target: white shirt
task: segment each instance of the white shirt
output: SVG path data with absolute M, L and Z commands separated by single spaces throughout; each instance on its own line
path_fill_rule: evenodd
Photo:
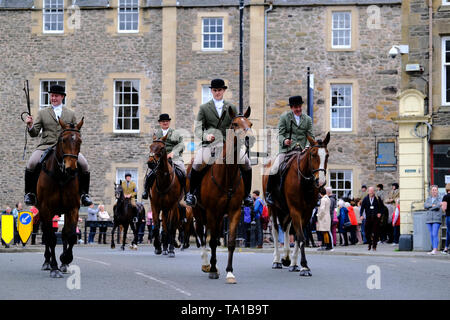
M 53 110 L 56 116 L 57 120 L 61 117 L 62 109 L 62 104 L 58 105 L 60 106 L 52 106 L 53 108 Z
M 302 116 L 298 116 L 294 114 L 294 116 L 297 126 L 298 126 L 300 122 L 300 117 Z
M 166 136 L 169 130 L 169 128 L 165 130 L 163 129 L 161 129 L 163 134 L 163 137 Z
M 218 114 L 219 116 L 220 117 L 222 113 L 224 103 L 223 99 L 221 100 L 216 100 L 213 98 L 214 103 Z

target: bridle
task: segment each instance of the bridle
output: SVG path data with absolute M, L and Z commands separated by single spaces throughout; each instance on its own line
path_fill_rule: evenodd
M 322 187 L 318 185 L 318 179 L 315 179 L 315 173 L 322 171 L 323 171 L 325 176 L 326 176 L 326 169 L 322 168 L 314 169 L 311 168 L 312 158 L 311 152 L 313 148 L 325 148 L 326 146 L 319 144 L 315 144 L 317 145 L 310 146 L 308 150 L 305 151 L 308 155 L 308 166 L 307 171 L 310 172 L 310 176 L 307 176 L 302 173 L 300 169 L 300 158 L 301 152 L 297 157 L 297 170 L 298 178 L 300 181 L 301 177 L 307 181 L 310 181 L 314 179 L 317 188 Z M 327 183 L 325 182 L 324 186 Z
M 148 165 L 149 169 L 155 172 L 155 175 L 161 163 L 161 159 L 162 159 L 161 153 L 157 154 L 153 153 L 155 152 L 150 151 L 149 154 L 149 158 L 152 157 L 153 159 L 152 161 L 148 161 Z M 160 194 L 166 194 L 170 189 L 174 183 L 175 179 L 175 175 L 174 170 L 172 167 L 172 171 L 164 172 L 164 176 L 166 176 L 172 174 L 172 177 L 171 182 L 168 187 L 163 190 L 159 189 L 157 176 L 155 180 L 157 192 Z M 166 142 L 160 139 L 156 139 L 158 140 L 153 140 L 152 144 L 156 142 L 164 144 L 163 145 L 163 146 L 160 150 L 160 152 L 166 148 Z M 155 162 L 155 155 L 159 157 L 158 158 Z M 151 167 L 150 164 L 155 164 Z
M 78 160 L 78 154 L 64 153 L 63 153 L 61 161 L 59 158 L 58 160 L 58 156 L 55 152 L 55 158 L 60 172 L 64 173 L 66 170 L 65 171 L 64 159 L 67 157 L 76 158 L 74 159 Z M 68 128 L 70 129 L 64 129 L 60 134 L 58 139 L 58 143 L 60 143 L 62 139 L 64 133 L 69 132 L 75 132 L 80 134 L 81 136 L 80 130 L 72 128 Z M 76 175 L 76 170 L 75 173 Z

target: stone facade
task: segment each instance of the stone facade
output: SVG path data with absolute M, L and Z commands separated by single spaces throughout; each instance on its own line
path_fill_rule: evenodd
M 229 87 L 225 98 L 239 105 L 239 11 L 236 5 L 218 3 L 216 7 L 209 2 L 203 6 L 192 1 L 181 1 L 172 12 L 166 11 L 165 2 L 145 1 L 140 11 L 141 26 L 139 33 L 117 34 L 116 8 L 96 1 L 96 5 L 86 8 L 80 0 L 81 12 L 80 28 L 60 34 L 42 34 L 39 20 L 42 11 L 29 8 L 0 10 L 0 29 L 0 43 L 2 47 L 0 100 L 1 156 L 0 164 L 3 189 L 0 193 L 0 207 L 5 207 L 23 199 L 23 172 L 26 162 L 38 141 L 29 137 L 25 159 L 22 160 L 25 124 L 18 117 L 27 108 L 22 88 L 24 79 L 30 79 L 32 114 L 36 116 L 39 100 L 39 80 L 58 74 L 67 80 L 70 94 L 66 105 L 77 112 L 78 119 L 84 116 L 82 152 L 89 162 L 91 174 L 91 194 L 95 203 L 105 203 L 107 211 L 112 212 L 115 169 L 122 167 L 135 167 L 139 173 L 139 200 L 141 195 L 151 131 L 156 128 L 159 114 L 171 109 L 165 105 L 175 102 L 176 110 L 174 126 L 191 131 L 201 97 L 201 85 L 216 77 L 225 79 Z M 353 194 L 357 195 L 361 183 L 372 185 L 382 182 L 386 184 L 397 181 L 397 172 L 379 172 L 375 170 L 376 142 L 397 137 L 397 127 L 390 119 L 397 115 L 398 104 L 396 98 L 400 85 L 400 65 L 386 55 L 390 47 L 401 40 L 401 10 L 399 1 L 365 1 L 360 5 L 354 5 L 355 1 L 340 1 L 341 5 L 356 13 L 355 48 L 350 51 L 328 51 L 326 43 L 329 21 L 327 15 L 335 6 L 320 5 L 312 0 L 275 4 L 267 16 L 266 96 L 264 105 L 252 105 L 255 123 L 261 128 L 274 128 L 281 113 L 288 109 L 287 102 L 289 96 L 300 93 L 306 99 L 306 68 L 310 67 L 315 76 L 314 119 L 314 131 L 317 137 L 323 137 L 329 129 L 329 85 L 335 81 L 354 84 L 354 131 L 347 133 L 331 132 L 329 169 L 353 169 Z M 113 133 L 113 89 L 111 85 L 116 78 L 132 78 L 141 80 L 140 133 Z M 198 33 L 198 17 L 213 12 L 223 14 L 227 20 L 227 49 L 223 52 L 204 52 L 195 49 Z M 176 89 L 176 97 L 163 98 L 162 84 L 171 79 L 162 67 L 167 51 L 162 50 L 163 19 L 176 19 L 176 55 L 170 57 L 176 65 L 176 80 L 172 84 Z M 252 24 L 249 5 L 267 10 L 270 4 L 261 1 L 247 1 L 244 17 L 244 106 L 249 105 L 251 75 L 260 78 L 264 75 L 264 63 L 257 69 L 248 67 L 252 60 L 249 33 Z M 367 27 L 370 16 L 369 5 L 377 5 L 380 11 L 380 25 L 376 28 Z M 254 174 L 254 189 L 261 189 L 259 176 Z M 259 10 L 254 16 L 262 19 Z

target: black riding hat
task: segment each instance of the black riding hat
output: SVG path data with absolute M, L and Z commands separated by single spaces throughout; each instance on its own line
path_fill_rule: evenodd
M 300 96 L 293 96 L 289 98 L 289 105 L 292 106 L 302 105 L 303 103 L 302 97 Z
M 52 85 L 49 90 L 48 93 L 60 94 L 66 96 L 65 89 L 63 86 L 59 85 Z
M 213 79 L 211 82 L 210 88 L 212 89 L 213 88 L 220 88 L 227 89 L 227 85 L 226 87 L 224 80 L 220 79 Z
M 132 177 L 131 173 L 127 172 L 125 175 L 125 177 L 129 176 Z
M 160 114 L 158 121 L 158 122 L 163 121 L 169 121 L 171 120 L 170 116 L 166 113 L 162 113 L 164 114 Z

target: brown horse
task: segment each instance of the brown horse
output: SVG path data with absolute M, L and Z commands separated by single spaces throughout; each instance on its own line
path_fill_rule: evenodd
M 241 207 L 245 194 L 243 180 L 241 176 L 238 158 L 239 154 L 238 142 L 241 146 L 244 140 L 248 138 L 253 138 L 251 129 L 252 123 L 248 120 L 251 110 L 249 106 L 244 115 L 236 115 L 231 108 L 227 109 L 233 120 L 227 134 L 225 144 L 222 149 L 221 156 L 211 165 L 205 168 L 205 172 L 200 189 L 200 198 L 198 204 L 194 207 L 195 227 L 197 235 L 197 242 L 200 242 L 202 247 L 202 271 L 209 272 L 209 279 L 219 279 L 219 273 L 216 266 L 217 261 L 216 256 L 216 249 L 220 241 L 224 215 L 228 213 L 229 225 L 228 256 L 228 261 L 226 269 L 227 273 L 226 279 L 227 283 L 236 283 L 232 265 L 234 251 L 236 244 L 236 233 L 241 213 Z M 210 238 L 209 245 L 211 249 L 211 256 L 210 263 L 207 262 L 208 255 L 206 247 L 206 239 L 208 230 L 210 233 Z M 192 163 L 188 170 L 191 170 Z
M 300 271 L 300 276 L 311 276 L 310 270 L 307 264 L 304 248 L 305 240 L 303 231 L 306 225 L 310 221 L 313 210 L 317 203 L 319 191 L 326 183 L 326 173 L 328 158 L 328 154 L 327 145 L 330 139 L 330 133 L 328 133 L 324 141 L 320 140 L 315 141 L 312 137 L 307 137 L 311 146 L 302 152 L 298 151 L 289 158 L 288 167 L 284 184 L 282 187 L 282 197 L 286 200 L 277 199 L 273 206 L 268 206 L 269 213 L 272 219 L 273 224 L 272 233 L 274 240 L 274 258 L 272 268 L 277 269 L 282 269 L 282 264 L 290 267 L 289 271 Z M 284 258 L 280 263 L 280 255 L 278 245 L 278 222 L 285 234 L 284 248 L 285 254 Z M 289 233 L 291 222 L 295 231 L 296 241 L 292 258 L 289 257 L 290 250 L 289 245 Z M 264 192 L 266 191 L 270 162 L 265 167 L 265 172 L 262 183 Z M 301 265 L 303 267 L 299 270 L 297 263 L 299 247 L 301 252 Z
M 162 212 L 162 224 L 164 232 L 163 234 L 164 254 L 168 254 L 169 257 L 175 257 L 174 247 L 175 245 L 175 235 L 177 227 L 180 223 L 179 202 L 182 198 L 183 194 L 183 188 L 176 176 L 175 169 L 169 162 L 167 156 L 167 152 L 165 142 L 168 136 L 165 136 L 159 140 L 154 135 L 152 144 L 150 146 L 150 152 L 147 163 L 149 167 L 156 171 L 156 176 L 155 181 L 149 193 L 151 197 L 151 203 L 153 219 L 155 226 L 154 238 L 155 254 L 162 254 L 160 235 L 159 231 L 160 227 L 160 212 Z
M 66 124 L 59 118 L 59 123 L 63 130 L 61 132 L 54 150 L 43 164 L 38 180 L 37 187 L 37 206 L 39 213 L 43 234 L 43 240 L 45 243 L 45 252 L 44 254 L 45 260 L 41 270 L 51 270 L 49 275 L 53 278 L 62 278 L 61 272 L 65 273 L 73 259 L 72 249 L 77 240 L 76 229 L 78 221 L 80 204 L 79 183 L 77 161 L 82 141 L 80 131 L 83 124 L 84 118 L 77 124 Z M 60 257 L 62 263 L 59 270 L 55 255 L 55 248 L 57 240 L 52 224 L 52 218 L 56 215 L 60 215 L 64 213 L 64 226 L 62 231 L 63 251 Z

